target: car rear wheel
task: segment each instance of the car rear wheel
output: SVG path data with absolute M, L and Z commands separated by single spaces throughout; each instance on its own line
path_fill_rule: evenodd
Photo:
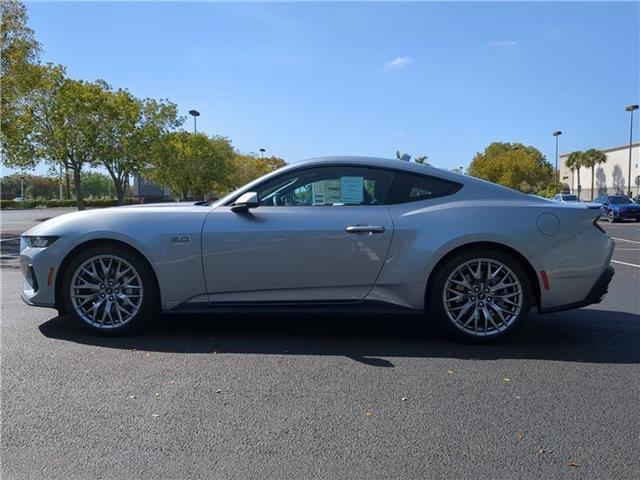
M 116 246 L 96 246 L 83 251 L 72 260 L 64 275 L 62 291 L 65 311 L 70 313 L 80 323 L 94 332 L 109 335 L 128 333 L 140 329 L 156 311 L 157 297 L 153 273 L 147 263 L 134 253 L 124 248 Z
M 457 337 L 478 342 L 486 342 L 505 336 L 524 323 L 531 307 L 532 291 L 526 272 L 518 260 L 503 251 L 491 249 L 474 249 L 470 251 L 459 253 L 446 260 L 437 273 L 431 290 L 429 303 L 441 325 L 450 333 Z

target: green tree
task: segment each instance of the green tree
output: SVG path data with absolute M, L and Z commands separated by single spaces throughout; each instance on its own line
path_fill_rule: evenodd
M 161 140 L 153 147 L 150 158 L 151 164 L 146 173 L 147 177 L 159 184 L 168 186 L 173 192 L 181 195 L 184 200 L 190 195 L 198 197 L 225 189 L 234 153 L 232 146 L 226 138 L 217 136 L 211 137 L 203 133 L 190 133 L 185 131 L 169 132 L 162 136 Z
M 184 119 L 177 117 L 177 106 L 165 100 L 159 101 L 149 99 L 139 100 L 125 90 L 112 91 L 110 85 L 104 84 L 104 120 L 100 129 L 100 144 L 99 163 L 105 167 L 114 184 L 119 205 L 123 205 L 126 188 L 129 182 L 129 177 L 142 171 L 148 161 L 148 153 L 152 148 L 154 144 L 160 141 L 161 136 L 182 123 Z
M 84 210 L 83 194 L 81 186 L 82 171 L 88 166 L 96 163 L 102 150 L 101 141 L 101 126 L 106 125 L 105 110 L 104 81 L 88 82 L 73 80 L 67 78 L 63 67 L 48 65 L 39 67 L 40 81 L 38 87 L 28 94 L 15 120 L 15 127 L 7 137 L 4 145 L 7 165 L 30 169 L 42 161 L 71 171 L 79 210 Z
M 552 177 L 553 169 L 541 152 L 533 147 L 517 143 L 496 142 L 491 144 L 481 153 L 476 154 L 468 169 L 470 175 L 525 192 L 534 192 L 547 185 Z
M 594 189 L 595 167 L 598 165 L 606 162 L 607 158 L 605 153 L 599 150 L 595 149 L 588 149 L 584 154 L 582 162 L 582 166 L 587 168 L 591 168 L 591 201 L 593 201 L 594 195 Z
M 27 24 L 28 18 L 25 6 L 20 2 L 13 0 L 0 0 L 0 14 L 1 18 L 0 33 L 0 83 L 3 91 L 0 97 L 0 122 L 3 142 L 5 135 L 11 135 L 11 131 L 15 128 L 15 118 L 26 96 L 30 94 L 39 82 L 38 62 L 41 49 L 40 45 L 35 38 L 34 32 Z
M 111 179 L 109 175 L 94 171 L 86 171 L 82 173 L 82 186 L 83 192 L 87 197 L 99 198 L 110 197 L 111 189 Z
M 573 171 L 574 169 L 577 173 L 578 193 L 578 197 L 580 197 L 581 190 L 580 173 L 580 169 L 584 166 L 586 161 L 584 152 L 576 151 L 571 153 L 568 157 L 566 161 L 566 166 Z
M 47 200 L 58 197 L 59 193 L 60 179 L 48 176 L 28 175 L 24 178 L 26 189 L 26 198 L 43 199 Z
M 278 157 L 261 158 L 254 155 L 249 155 L 235 154 L 231 162 L 229 173 L 224 183 L 225 187 L 225 192 L 219 193 L 226 193 L 244 185 L 249 182 L 270 172 L 286 165 L 285 161 Z
M 21 178 L 23 175 L 16 173 L 15 174 L 3 176 L 0 179 L 0 188 L 1 198 L 4 200 L 10 200 L 21 195 Z

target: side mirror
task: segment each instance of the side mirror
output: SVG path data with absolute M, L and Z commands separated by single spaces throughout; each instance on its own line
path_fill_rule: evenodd
M 609 202 L 603 202 L 602 205 L 604 206 L 608 206 L 609 204 Z
M 256 192 L 246 192 L 239 197 L 231 206 L 231 211 L 238 213 L 245 213 L 250 209 L 258 207 L 259 203 L 258 196 Z

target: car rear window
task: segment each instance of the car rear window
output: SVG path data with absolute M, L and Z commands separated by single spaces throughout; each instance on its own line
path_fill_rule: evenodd
M 419 201 L 450 195 L 458 191 L 462 185 L 458 183 L 446 180 L 428 176 L 400 172 L 396 172 L 395 177 L 388 195 L 386 204 L 398 204 Z

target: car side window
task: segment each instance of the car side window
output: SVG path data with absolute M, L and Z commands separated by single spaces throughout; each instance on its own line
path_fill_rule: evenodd
M 453 194 L 459 190 L 462 185 L 448 180 L 422 175 L 403 172 L 397 172 L 387 199 L 387 204 L 399 204 L 435 198 Z
M 352 166 L 325 166 L 327 167 L 307 168 L 294 171 L 262 184 L 255 189 L 261 206 L 343 206 L 366 205 L 384 205 L 395 174 L 391 171 L 373 168 Z

